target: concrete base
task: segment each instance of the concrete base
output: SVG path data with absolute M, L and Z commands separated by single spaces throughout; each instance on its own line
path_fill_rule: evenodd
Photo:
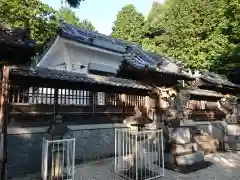
M 225 136 L 224 139 L 224 146 L 225 150 L 234 150 L 232 151 L 240 150 L 240 136 Z
M 165 163 L 170 164 L 175 164 L 175 160 L 178 165 L 191 165 L 195 163 L 198 163 L 204 161 L 204 152 L 200 151 L 196 151 L 198 152 L 193 152 L 195 153 L 179 156 L 175 156 L 174 158 L 174 155 L 165 153 L 165 160 L 164 158 L 165 162 Z

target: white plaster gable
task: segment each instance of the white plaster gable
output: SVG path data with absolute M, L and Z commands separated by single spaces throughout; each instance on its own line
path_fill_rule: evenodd
M 88 73 L 88 67 L 92 64 L 99 64 L 98 71 L 103 66 L 102 71 L 116 72 L 121 62 L 122 58 L 122 54 L 90 46 L 85 44 L 79 43 L 72 41 L 59 37 L 57 37 L 55 41 L 40 61 L 37 66 L 50 68 L 57 69 L 64 69 L 69 71 L 73 71 L 83 73 Z

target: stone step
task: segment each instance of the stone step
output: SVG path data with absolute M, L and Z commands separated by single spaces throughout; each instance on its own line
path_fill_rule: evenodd
M 224 142 L 235 143 L 240 143 L 240 136 L 224 136 Z
M 227 128 L 227 135 L 232 136 L 240 136 L 240 125 L 234 124 L 228 124 L 226 130 Z
M 225 150 L 235 150 L 239 151 L 240 149 L 240 143 L 238 142 L 225 142 L 224 145 Z
M 175 156 L 172 154 L 166 154 L 166 152 L 164 158 L 165 162 L 165 163 L 169 164 L 186 165 L 190 165 L 204 161 L 204 152 L 202 151 L 199 151 L 189 154 L 179 156 Z
M 170 147 L 171 145 L 170 153 L 176 155 L 184 153 L 188 153 L 191 152 L 189 153 L 196 152 L 197 150 L 197 144 L 195 143 L 190 143 L 186 144 L 169 144 Z

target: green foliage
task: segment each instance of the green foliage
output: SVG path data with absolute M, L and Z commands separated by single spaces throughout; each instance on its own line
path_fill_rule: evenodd
M 227 68 L 226 61 L 223 64 L 223 59 L 234 49 L 240 41 L 239 18 L 239 8 L 240 2 L 236 0 L 231 0 L 227 1 L 223 0 L 169 0 L 162 7 L 163 11 L 160 16 L 155 13 L 154 17 L 158 17 L 158 28 L 166 28 L 166 33 L 164 33 L 158 37 L 154 37 L 154 42 L 156 46 L 156 52 L 163 53 L 167 55 L 183 61 L 189 68 L 195 69 L 219 71 L 219 67 Z
M 17 27 L 22 27 L 22 28 L 27 25 L 29 26 L 31 37 L 32 38 L 38 42 L 36 43 L 43 43 L 45 40 L 54 36 L 56 27 L 56 21 L 52 20 L 55 11 L 47 5 L 42 3 L 38 0 L 3 0 L 5 1 L 0 1 L 0 16 L 3 21 L 7 22 L 10 26 Z
M 40 0 L 5 0 L 0 2 L 0 14 L 1 20 L 5 21 L 11 26 L 16 27 L 20 27 L 24 28 L 28 24 L 30 31 L 31 38 L 35 40 L 39 45 L 51 39 L 56 35 L 57 29 L 59 25 L 59 21 L 61 17 L 66 21 L 80 27 L 86 28 L 91 30 L 95 30 L 95 27 L 87 20 L 80 21 L 75 14 L 70 8 L 63 8 L 58 11 L 56 11 L 47 5 L 42 3 Z
M 75 8 L 79 6 L 81 5 L 79 4 L 85 0 L 66 0 L 67 2 L 70 6 L 71 7 Z
M 87 29 L 92 31 L 96 31 L 96 29 L 92 24 L 90 21 L 85 19 L 86 20 L 84 20 L 78 23 L 80 24 L 78 25 L 79 27 Z
M 141 42 L 143 36 L 144 16 L 136 10 L 134 6 L 130 4 L 123 7 L 121 11 L 117 14 L 117 18 L 115 22 L 114 23 L 113 31 L 111 35 L 113 37 L 134 42 Z
M 36 65 L 39 55 L 44 52 L 46 48 L 48 48 L 56 34 L 59 26 L 60 19 L 63 18 L 65 22 L 71 23 L 77 26 L 91 30 L 95 30 L 95 27 L 87 20 L 80 21 L 72 10 L 68 8 L 63 8 L 58 11 L 56 11 L 47 5 L 42 3 L 40 0 L 5 0 L 0 2 L 0 21 L 3 21 L 10 25 L 10 27 L 18 27 L 23 28 L 28 26 L 30 33 L 31 38 L 36 41 L 38 49 L 35 58 L 32 59 L 32 66 Z
M 62 17 L 64 20 L 64 21 L 79 27 L 87 29 L 94 31 L 95 29 L 95 28 L 90 21 L 86 20 L 80 21 L 78 17 L 76 16 L 75 12 L 74 12 L 69 8 L 62 8 L 57 12 L 57 16 L 58 22 Z
M 136 21 L 133 14 L 138 14 L 133 6 L 126 6 L 118 14 L 112 35 L 119 38 L 133 41 L 141 43 L 144 49 L 150 51 L 169 56 L 175 59 L 182 60 L 186 66 L 192 69 L 208 70 L 223 73 L 229 73 L 235 68 L 239 68 L 240 62 L 239 58 L 240 34 L 240 0 L 166 0 L 164 4 L 154 2 L 150 11 L 144 23 L 144 26 L 139 26 L 139 21 Z M 137 38 L 132 38 L 132 34 L 142 34 Z M 142 30 L 133 27 L 143 27 Z

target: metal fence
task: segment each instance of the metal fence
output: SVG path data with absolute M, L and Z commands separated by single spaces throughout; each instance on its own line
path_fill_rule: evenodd
M 164 167 L 163 134 L 163 130 L 152 130 L 134 131 L 130 129 L 122 128 L 124 129 L 116 129 L 115 132 L 115 171 L 118 175 L 122 176 L 127 179 L 146 180 L 154 179 L 160 177 L 164 176 Z
M 75 138 L 71 139 L 57 140 L 48 140 L 44 138 L 43 139 L 42 160 L 42 170 L 41 174 L 43 180 L 50 180 L 48 179 L 55 180 L 74 180 L 75 172 Z

